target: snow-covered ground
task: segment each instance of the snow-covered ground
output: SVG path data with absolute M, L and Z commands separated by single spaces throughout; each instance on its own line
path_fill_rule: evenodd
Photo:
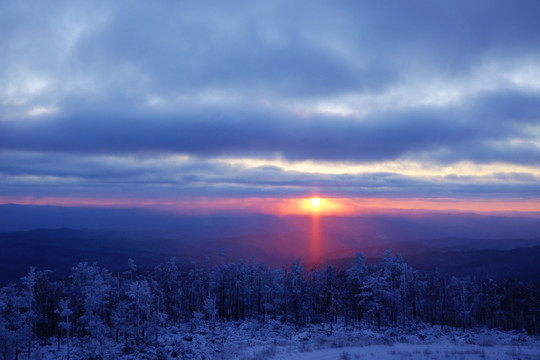
M 160 336 L 157 348 L 154 342 L 149 340 L 148 346 L 137 349 L 132 348 L 125 352 L 123 342 L 116 343 L 110 340 L 98 347 L 104 359 L 157 359 L 161 360 L 182 359 L 225 359 L 258 360 L 273 359 L 284 360 L 303 359 L 323 360 L 372 359 L 463 359 L 486 359 L 513 360 L 540 359 L 540 340 L 520 332 L 503 332 L 495 330 L 480 329 L 463 332 L 459 330 L 421 325 L 398 329 L 394 328 L 377 330 L 364 327 L 347 326 L 314 325 L 300 328 L 275 322 L 260 323 L 256 322 L 218 323 L 215 330 L 209 330 L 207 324 L 201 324 L 196 331 L 191 332 L 188 327 L 170 327 Z M 52 339 L 50 344 L 39 348 L 36 359 L 65 359 L 66 347 L 63 343 L 58 353 L 56 344 Z M 71 359 L 87 359 L 88 344 L 75 342 L 71 345 Z
M 437 360 L 441 359 L 471 360 L 496 359 L 500 360 L 533 359 L 540 359 L 540 354 L 537 347 L 498 345 L 489 347 L 477 345 L 456 345 L 445 343 L 440 344 L 417 345 L 405 344 L 383 345 L 376 345 L 360 347 L 330 348 L 311 352 L 295 353 L 288 355 L 283 354 L 275 357 L 273 359 L 286 360 L 341 360 L 364 359 L 403 360 L 412 359 L 426 359 Z

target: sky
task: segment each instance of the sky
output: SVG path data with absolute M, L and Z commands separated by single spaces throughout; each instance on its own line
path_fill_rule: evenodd
M 0 1 L 0 203 L 78 206 L 152 207 L 188 213 L 241 211 L 283 214 L 309 212 L 309 198 L 322 197 L 320 212 L 350 214 L 387 208 L 465 211 L 540 212 L 540 3 L 536 1 L 384 1 L 128 1 Z

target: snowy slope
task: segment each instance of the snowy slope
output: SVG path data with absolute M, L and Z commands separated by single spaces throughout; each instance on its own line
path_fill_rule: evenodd
M 324 324 L 298 328 L 276 322 L 259 323 L 255 322 L 231 322 L 218 324 L 215 331 L 210 331 L 207 326 L 202 326 L 196 331 L 191 332 L 188 326 L 168 328 L 160 337 L 157 350 L 151 346 L 127 353 L 123 352 L 123 343 L 110 342 L 104 346 L 104 359 L 157 359 L 164 360 L 187 359 L 226 359 L 259 360 L 273 359 L 280 360 L 303 360 L 393 359 L 428 359 L 432 360 L 445 359 L 513 359 L 540 359 L 540 342 L 535 338 L 520 332 L 502 332 L 495 330 L 480 329 L 467 332 L 445 328 L 427 326 L 405 329 L 372 329 L 341 325 L 332 325 Z M 41 359 L 55 359 L 66 358 L 65 343 L 57 350 L 56 339 L 51 339 L 50 344 L 33 353 Z M 72 346 L 70 359 L 74 360 L 87 358 L 83 354 L 89 345 L 75 342 Z
M 395 360 L 418 359 L 442 360 L 445 359 L 464 359 L 471 360 L 496 359 L 500 360 L 531 359 L 540 359 L 540 353 L 538 347 L 512 346 L 507 345 L 488 347 L 476 345 L 455 345 L 442 343 L 444 344 L 415 345 L 407 344 L 396 344 L 391 346 L 379 345 L 359 347 L 332 348 L 310 352 L 296 353 L 288 355 L 284 354 L 274 357 L 274 359 L 285 360 L 338 360 L 366 359 Z

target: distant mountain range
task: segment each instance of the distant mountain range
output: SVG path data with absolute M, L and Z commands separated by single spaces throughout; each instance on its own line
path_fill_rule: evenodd
M 37 229 L 53 229 L 64 228 L 94 230 L 114 230 L 143 236 L 174 233 L 182 235 L 194 234 L 210 238 L 265 233 L 272 231 L 283 233 L 298 232 L 312 232 L 314 219 L 310 216 L 277 216 L 254 214 L 247 215 L 243 214 L 200 216 L 183 216 L 144 209 L 81 207 L 36 206 L 8 204 L 0 206 L 0 232 L 13 232 Z M 485 216 L 469 213 L 432 213 L 413 211 L 400 213 L 365 215 L 357 217 L 325 216 L 320 218 L 321 231 L 359 237 L 364 239 L 371 238 L 377 242 L 383 241 L 431 239 L 457 237 L 484 239 L 535 238 L 540 237 L 540 218 L 505 216 Z
M 0 283 L 15 280 L 26 274 L 31 265 L 43 270 L 52 270 L 51 277 L 58 278 L 69 274 L 73 266 L 80 262 L 96 262 L 114 272 L 126 270 L 128 257 L 134 259 L 141 269 L 150 268 L 173 257 L 177 258 L 180 266 L 186 268 L 206 262 L 235 261 L 242 259 L 248 261 L 252 258 L 271 266 L 279 267 L 291 262 L 298 257 L 296 253 L 301 243 L 300 235 L 278 238 L 272 234 L 202 241 L 160 239 L 149 240 L 129 238 L 125 234 L 108 231 L 61 229 L 41 229 L 23 232 L 0 233 Z M 540 246 L 507 250 L 470 250 L 465 247 L 474 239 L 450 239 L 447 247 L 443 239 L 426 244 L 426 242 L 410 243 L 396 247 L 393 253 L 401 253 L 410 265 L 421 270 L 438 270 L 444 273 L 461 276 L 472 276 L 496 278 L 515 277 L 526 280 L 540 280 Z M 360 246 L 354 249 L 328 255 L 329 261 L 338 266 L 349 266 L 355 252 L 363 252 L 367 254 L 371 262 L 377 262 L 380 256 L 387 248 L 383 246 L 371 246 L 364 251 Z M 518 243 L 540 244 L 540 239 L 499 241 L 503 248 Z M 306 267 L 320 266 L 322 261 L 303 262 Z
M 195 263 L 246 260 L 253 259 L 274 267 L 280 267 L 300 257 L 306 267 L 318 266 L 327 259 L 336 264 L 346 265 L 356 252 L 362 252 L 375 262 L 390 247 L 393 253 L 401 253 L 410 265 L 423 270 L 434 270 L 462 276 L 517 277 L 523 279 L 540 279 L 540 223 L 538 219 L 526 218 L 483 216 L 468 214 L 409 214 L 354 217 L 331 217 L 248 215 L 212 216 L 178 216 L 142 210 L 124 209 L 74 208 L 35 206 L 0 205 L 0 282 L 12 281 L 24 275 L 30 266 L 53 271 L 51 277 L 65 276 L 80 261 L 96 262 L 112 271 L 120 271 L 126 268 L 128 258 L 134 259 L 140 268 L 148 268 L 176 256 L 181 266 L 188 267 Z

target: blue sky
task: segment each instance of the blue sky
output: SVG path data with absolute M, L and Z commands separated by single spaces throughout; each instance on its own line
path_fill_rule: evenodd
M 316 195 L 338 199 L 381 199 L 401 201 L 509 202 L 511 209 L 540 210 L 540 4 L 536 1 L 363 1 L 305 2 L 283 1 L 262 2 L 176 1 L 148 2 L 73 1 L 39 2 L 3 1 L 0 7 L 0 202 L 55 204 L 71 199 L 97 203 L 152 204 L 201 200 L 210 207 L 213 202 L 302 198 Z

